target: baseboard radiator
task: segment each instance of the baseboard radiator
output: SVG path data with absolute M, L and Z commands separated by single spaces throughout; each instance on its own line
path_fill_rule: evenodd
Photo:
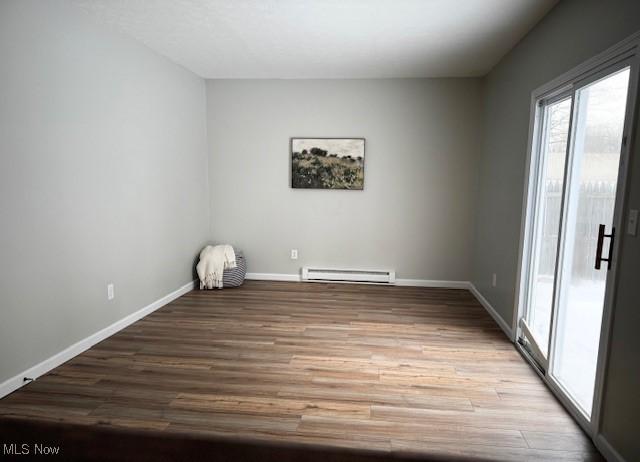
M 357 282 L 368 283 L 391 284 L 395 284 L 395 271 L 385 270 L 366 270 L 344 269 L 339 269 L 315 267 L 306 266 L 302 268 L 302 281 L 321 281 L 344 282 Z

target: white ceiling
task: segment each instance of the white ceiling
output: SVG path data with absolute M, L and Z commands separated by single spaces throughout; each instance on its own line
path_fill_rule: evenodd
M 146 44 L 150 48 L 206 78 L 358 78 L 476 76 L 485 75 L 559 0 L 68 0 L 76 5 Z

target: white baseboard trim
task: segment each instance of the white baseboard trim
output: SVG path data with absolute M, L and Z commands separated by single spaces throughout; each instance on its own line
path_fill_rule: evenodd
M 23 378 L 28 377 L 34 380 L 90 348 L 97 343 L 114 334 L 165 305 L 194 289 L 195 285 L 195 281 L 186 284 L 169 294 L 157 300 L 137 311 L 121 319 L 101 330 L 77 342 L 51 357 L 35 365 L 15 376 L 6 380 L 0 384 L 0 398 L 6 396 L 29 382 L 25 382 Z
M 279 281 L 283 281 L 300 282 L 302 277 L 298 274 L 272 273 L 246 273 L 245 278 L 251 280 L 258 280 Z
M 404 286 L 424 287 L 445 288 L 465 289 L 470 290 L 471 283 L 467 281 L 426 280 L 418 279 L 396 279 L 395 285 Z M 246 273 L 246 279 L 253 280 L 286 281 L 299 282 L 303 280 L 299 274 L 271 273 Z M 363 282 L 356 282 L 345 281 L 345 283 L 367 284 Z M 310 281 L 303 281 L 306 282 L 326 282 L 312 280 Z M 339 281 L 335 281 L 335 283 L 342 283 Z
M 407 279 L 396 279 L 395 284 L 401 286 L 425 287 L 440 288 L 464 289 L 469 290 L 470 288 L 470 281 L 460 281 L 438 280 Z
M 597 448 L 602 454 L 608 462 L 626 462 L 624 458 L 618 453 L 608 441 L 602 433 L 600 433 L 594 438 L 594 442 Z
M 510 340 L 514 342 L 513 332 L 512 328 L 507 324 L 483 295 L 478 290 L 473 283 L 469 283 L 469 289 L 471 292 L 485 309 L 492 317 L 494 320 L 501 328 Z

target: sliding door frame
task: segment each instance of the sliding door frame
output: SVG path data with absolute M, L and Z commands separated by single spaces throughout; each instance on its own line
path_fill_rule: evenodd
M 516 332 L 516 341 L 524 330 L 525 336 L 532 345 L 534 351 L 527 351 L 528 355 L 536 361 L 536 365 L 547 371 L 549 369 L 552 337 L 552 327 L 555 321 L 555 311 L 551 310 L 550 324 L 546 347 L 547 355 L 545 359 L 533 335 L 528 335 L 530 326 L 524 327 L 519 320 L 526 318 L 527 305 L 531 302 L 531 268 L 535 266 L 534 261 L 535 248 L 534 243 L 541 224 L 535 220 L 535 216 L 540 207 L 542 174 L 545 164 L 549 160 L 544 158 L 546 151 L 544 144 L 548 135 L 547 130 L 548 117 L 547 111 L 550 106 L 565 100 L 571 100 L 568 127 L 569 131 L 566 140 L 563 179 L 560 199 L 565 197 L 570 150 L 573 136 L 574 98 L 575 94 L 573 86 L 564 86 L 536 100 L 534 112 L 535 122 L 535 148 L 532 152 L 536 154 L 535 158 L 531 157 L 533 161 L 529 167 L 532 171 L 529 179 L 530 191 L 528 198 L 530 210 L 530 220 L 529 225 L 525 231 L 528 245 L 523 248 L 522 261 L 522 283 L 522 312 L 518 314 L 518 322 Z M 560 200 L 560 218 L 558 226 L 558 242 L 556 246 L 556 260 L 554 264 L 554 281 L 552 293 L 552 306 L 555 305 L 558 274 L 558 258 L 560 251 L 562 224 L 562 219 L 564 212 L 564 201 Z
M 602 404 L 605 384 L 604 380 L 608 358 L 616 288 L 619 257 L 624 228 L 622 222 L 628 193 L 627 189 L 629 170 L 628 166 L 635 139 L 636 110 L 638 93 L 638 74 L 640 70 L 640 31 L 598 55 L 532 92 L 531 99 L 529 132 L 519 254 L 515 307 L 515 314 L 512 323 L 516 347 L 532 363 L 542 379 L 590 437 L 596 437 L 600 432 Z M 554 101 L 571 94 L 573 109 L 576 105 L 575 97 L 577 89 L 628 66 L 630 70 L 626 109 L 613 220 L 617 233 L 612 252 L 613 264 L 607 275 L 592 411 L 590 420 L 570 398 L 551 374 L 551 357 L 555 334 L 555 317 L 552 311 L 550 340 L 546 370 L 542 372 L 534 359 L 518 342 L 521 335 L 519 320 L 524 315 L 527 296 L 527 278 L 532 235 L 531 229 L 536 208 L 536 192 L 541 137 L 540 123 L 541 111 L 540 102 Z M 571 123 L 565 163 L 565 181 L 562 194 L 566 193 L 568 171 L 570 167 L 575 124 Z M 560 261 L 556 265 L 556 279 L 559 271 Z M 557 296 L 554 283 L 554 304 Z M 559 238 L 559 251 L 563 240 Z

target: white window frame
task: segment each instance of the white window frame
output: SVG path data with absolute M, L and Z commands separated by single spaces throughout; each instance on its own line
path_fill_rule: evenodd
M 600 434 L 602 403 L 605 385 L 604 381 L 609 351 L 615 295 L 615 287 L 622 237 L 624 233 L 622 223 L 626 203 L 630 156 L 633 149 L 640 64 L 640 31 L 532 92 L 531 97 L 529 132 L 522 216 L 516 293 L 515 298 L 515 315 L 512 321 L 512 327 L 517 347 L 535 366 L 535 361 L 517 341 L 520 335 L 519 322 L 524 313 L 526 299 L 527 269 L 529 262 L 528 250 L 531 246 L 531 233 L 529 232 L 535 211 L 535 201 L 539 146 L 540 124 L 540 102 L 558 99 L 571 93 L 575 99 L 576 90 L 598 79 L 620 67 L 630 66 L 630 77 L 627 109 L 623 134 L 623 145 L 621 151 L 620 166 L 613 224 L 617 231 L 617 238 L 614 243 L 612 268 L 608 271 L 602 321 L 592 412 L 590 421 L 576 404 L 571 400 L 561 386 L 551 375 L 550 364 L 545 364 L 546 369 L 545 373 L 534 367 L 546 384 L 586 432 L 593 438 Z M 553 336 L 555 321 L 552 314 L 551 336 Z M 547 358 L 551 357 L 550 350 Z

